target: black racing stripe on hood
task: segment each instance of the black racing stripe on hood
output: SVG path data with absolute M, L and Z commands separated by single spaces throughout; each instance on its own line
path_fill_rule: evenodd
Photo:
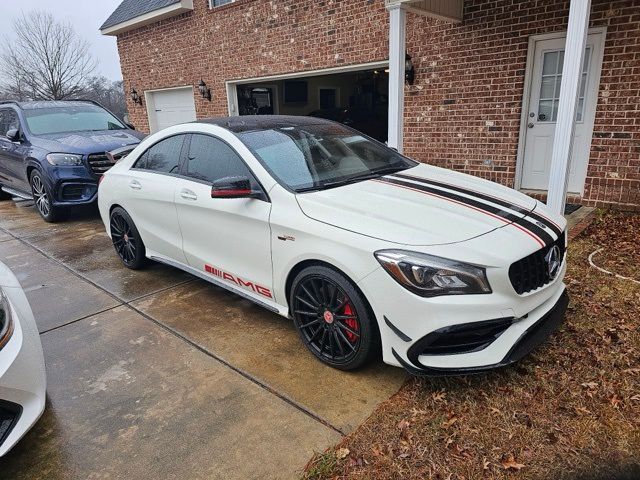
M 542 228 L 512 213 L 476 200 L 432 187 L 413 183 L 386 177 L 382 177 L 377 180 L 382 182 L 415 189 L 421 191 L 441 196 L 467 205 L 502 218 L 507 221 L 516 224 L 541 239 L 545 246 L 551 245 L 556 240 Z
M 507 208 L 516 212 L 525 214 L 529 217 L 541 223 L 552 231 L 558 238 L 563 233 L 557 226 L 547 219 L 528 209 L 501 199 L 469 189 L 452 185 L 445 183 L 406 174 L 397 173 L 392 176 L 415 181 L 425 184 L 444 188 L 469 195 Z

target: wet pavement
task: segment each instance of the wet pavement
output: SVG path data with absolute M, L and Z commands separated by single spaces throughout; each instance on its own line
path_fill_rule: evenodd
M 0 202 L 0 260 L 9 265 L 21 282 L 36 316 L 45 354 L 48 376 L 48 406 L 37 426 L 0 463 L 0 479 L 223 478 L 296 478 L 311 456 L 333 444 L 367 418 L 376 406 L 397 391 L 406 377 L 401 370 L 378 363 L 356 373 L 341 372 L 322 365 L 302 346 L 290 321 L 258 307 L 248 301 L 170 267 L 154 264 L 136 273 L 121 266 L 95 210 L 84 211 L 65 222 L 53 225 L 43 222 L 28 202 Z

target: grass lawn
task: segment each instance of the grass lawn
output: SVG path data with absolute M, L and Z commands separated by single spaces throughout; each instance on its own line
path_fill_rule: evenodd
M 592 260 L 606 270 L 640 280 L 640 216 L 617 213 L 600 213 L 597 218 L 569 247 L 569 267 L 566 280 L 571 300 L 564 326 L 543 346 L 515 366 L 488 374 L 452 378 L 410 379 L 397 394 L 379 407 L 364 424 L 329 451 L 315 457 L 308 465 L 305 478 L 386 479 L 489 479 L 640 478 L 640 359 L 640 284 L 620 279 L 591 267 L 587 257 L 597 249 L 603 248 Z

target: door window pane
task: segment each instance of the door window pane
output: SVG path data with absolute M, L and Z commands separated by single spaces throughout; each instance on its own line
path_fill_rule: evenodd
M 564 58 L 564 50 L 557 50 L 543 53 L 543 65 L 539 96 L 538 113 L 538 122 L 556 122 L 557 120 L 559 102 Z M 576 121 L 581 122 L 584 115 L 585 93 L 587 89 L 588 74 L 591 56 L 591 48 L 587 47 L 585 51 L 585 57 L 583 62 L 578 101 L 576 111 Z
M 558 57 L 558 51 L 548 52 L 544 53 L 543 65 L 543 69 L 542 74 L 545 75 L 554 75 L 557 73 Z
M 191 140 L 184 174 L 195 179 L 202 180 L 211 183 L 215 181 L 227 177 L 240 176 L 252 178 L 251 173 L 240 157 L 231 147 L 221 140 L 207 135 L 193 134 Z
M 6 109 L 0 110 L 0 136 L 6 136 L 8 130 L 13 129 L 19 129 L 20 126 L 17 114 L 13 109 L 8 108 Z
M 136 163 L 134 168 L 145 169 L 165 173 L 178 173 L 178 169 L 180 161 L 180 155 L 182 148 L 185 135 L 175 135 L 159 142 L 147 150 L 139 159 Z

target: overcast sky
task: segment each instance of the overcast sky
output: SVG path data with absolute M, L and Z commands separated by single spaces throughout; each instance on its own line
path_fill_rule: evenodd
M 0 0 L 2 2 L 0 18 L 0 33 L 11 36 L 13 19 L 23 12 L 28 12 L 32 10 L 43 10 L 51 12 L 56 19 L 71 22 L 78 35 L 87 40 L 92 47 L 93 53 L 98 62 L 96 74 L 103 75 L 112 80 L 118 80 L 122 78 L 120 68 L 115 37 L 103 36 L 99 33 L 99 28 L 121 2 L 121 0 L 22 0 L 15 1 Z

